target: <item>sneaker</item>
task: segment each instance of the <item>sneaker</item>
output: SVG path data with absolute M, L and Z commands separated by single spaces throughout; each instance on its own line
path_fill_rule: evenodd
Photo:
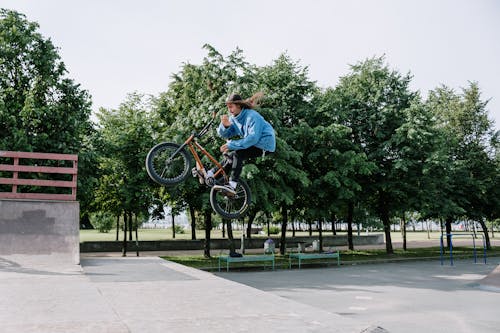
M 193 177 L 197 177 L 199 175 L 198 172 L 197 168 L 195 167 L 193 167 L 192 170 L 192 175 Z
M 195 167 L 193 168 L 192 169 L 192 173 L 193 177 L 198 177 L 200 184 L 204 184 L 205 183 L 204 178 L 200 170 L 199 170 Z

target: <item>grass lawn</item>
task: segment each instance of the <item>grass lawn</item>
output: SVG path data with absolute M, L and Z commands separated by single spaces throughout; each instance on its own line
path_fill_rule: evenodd
M 435 244 L 439 244 L 440 232 L 434 232 L 430 233 L 430 239 L 427 232 L 407 232 L 407 242 L 418 241 L 427 241 L 431 240 L 432 247 L 409 248 L 406 252 L 401 249 L 394 249 L 394 255 L 387 255 L 385 249 L 356 250 L 352 251 L 345 250 L 341 251 L 341 264 L 351 264 L 382 261 L 412 260 L 439 259 L 440 255 L 440 248 Z M 190 255 L 178 255 L 176 256 L 167 256 L 163 258 L 192 267 L 207 270 L 216 270 L 218 267 L 218 257 L 209 258 L 205 258 L 201 255 L 194 256 Z M 166 229 L 139 229 L 138 233 L 140 241 L 172 240 L 172 231 L 170 227 Z M 100 233 L 95 230 L 80 230 L 80 242 L 91 241 L 116 241 L 116 230 L 112 230 L 108 233 Z M 473 258 L 472 243 L 471 246 L 454 246 L 453 250 L 454 258 Z M 276 268 L 281 269 L 288 268 L 288 256 L 276 255 Z M 482 261 L 482 242 L 480 236 L 476 241 L 478 263 Z M 391 236 L 393 244 L 402 242 L 402 237 L 400 232 L 392 232 Z M 500 256 L 500 246 L 493 246 L 492 250 L 488 251 L 487 256 Z M 262 269 L 262 263 L 243 263 L 241 267 Z M 191 231 L 187 230 L 182 234 L 176 234 L 176 239 L 191 239 Z M 212 231 L 211 238 L 223 238 L 222 230 L 217 229 Z M 197 239 L 204 239 L 204 230 L 197 230 L 196 235 Z M 234 238 L 239 239 L 242 233 L 242 230 L 233 230 Z M 309 236 L 308 232 L 296 232 L 296 236 Z M 326 236 L 332 235 L 331 231 L 327 231 L 322 234 Z M 255 238 L 259 237 L 266 238 L 266 235 L 251 235 Z M 123 232 L 119 232 L 119 238 L 120 242 L 123 238 Z M 449 264 L 449 256 L 445 254 L 446 263 Z M 287 232 L 287 237 L 292 237 L 292 232 Z M 338 232 L 337 235 L 345 235 L 345 232 Z M 380 231 L 371 234 L 380 234 L 384 232 Z M 313 236 L 317 236 L 318 232 L 313 232 Z M 307 263 L 312 263 L 314 267 L 314 261 L 307 261 Z M 234 263 L 230 267 L 237 267 Z M 273 237 L 279 237 L 279 235 L 273 235 Z M 331 265 L 335 265 L 334 260 Z M 365 235 L 364 231 L 361 235 Z

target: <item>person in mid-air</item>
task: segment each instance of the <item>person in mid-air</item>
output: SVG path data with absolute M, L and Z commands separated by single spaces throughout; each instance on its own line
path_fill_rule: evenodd
M 229 140 L 220 147 L 220 151 L 227 157 L 228 164 L 231 168 L 229 183 L 224 186 L 227 191 L 234 193 L 243 167 L 244 161 L 248 159 L 266 155 L 275 152 L 276 147 L 275 132 L 271 124 L 265 120 L 261 114 L 253 109 L 264 94 L 258 92 L 248 99 L 244 99 L 238 94 L 231 94 L 225 103 L 226 104 L 230 115 L 222 115 L 217 131 L 220 136 Z M 231 139 L 235 137 L 239 137 L 239 139 Z

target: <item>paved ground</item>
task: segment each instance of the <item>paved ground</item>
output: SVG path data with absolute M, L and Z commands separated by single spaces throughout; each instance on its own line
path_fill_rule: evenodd
M 108 257 L 87 256 L 82 258 L 81 265 L 64 265 L 41 256 L 0 256 L 0 332 L 118 332 L 269 332 L 462 332 L 497 332 L 500 327 L 498 312 L 500 305 L 500 271 L 496 268 L 500 259 L 491 259 L 488 264 L 474 264 L 470 261 L 455 261 L 455 266 L 440 265 L 438 261 L 333 267 L 254 272 L 207 273 L 152 257 L 134 257 L 122 258 L 108 253 Z
M 323 268 L 313 268 L 289 271 L 263 272 L 241 272 L 220 273 L 216 275 L 268 292 L 285 299 L 292 300 L 340 315 L 374 327 L 381 327 L 390 332 L 483 332 L 500 332 L 500 319 L 498 315 L 500 306 L 500 265 L 500 258 L 492 258 L 487 265 L 481 264 L 474 264 L 472 260 L 455 260 L 453 267 L 448 262 L 441 266 L 439 261 L 431 261 L 360 265 Z
M 77 266 L 50 264 L 40 265 L 30 257 L 11 257 L 0 259 L 0 332 L 45 332 L 49 333 L 68 332 L 129 332 L 146 333 L 163 332 L 338 332 L 372 332 L 371 328 L 348 318 L 298 302 L 282 298 L 217 276 L 152 257 L 128 257 L 88 258 L 81 261 L 83 269 Z

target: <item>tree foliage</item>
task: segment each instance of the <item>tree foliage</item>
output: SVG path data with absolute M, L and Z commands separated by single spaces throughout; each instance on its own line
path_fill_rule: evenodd
M 66 153 L 78 153 L 80 158 L 79 196 L 83 215 L 88 217 L 91 211 L 117 216 L 122 215 L 126 221 L 148 213 L 161 219 L 164 204 L 170 206 L 174 215 L 185 209 L 205 227 L 208 240 L 214 223 L 207 190 L 193 178 L 175 187 L 159 187 L 147 177 L 144 166 L 145 155 L 153 145 L 162 141 L 184 142 L 193 129 L 199 129 L 210 120 L 213 111 L 220 115 L 226 112 L 225 99 L 232 92 L 247 97 L 260 90 L 265 96 L 258 110 L 274 126 L 277 136 L 277 150 L 272 156 L 248 161 L 242 175 L 252 188 L 253 204 L 248 215 L 249 228 L 256 218 L 267 222 L 272 218 L 282 225 L 281 253 L 285 250 L 285 235 L 289 220 L 317 222 L 344 220 L 349 223 L 382 221 L 386 234 L 387 253 L 391 253 L 390 226 L 394 219 L 409 216 L 408 212 L 418 212 L 421 217 L 444 219 L 449 228 L 452 222 L 462 218 L 477 221 L 487 230 L 485 220 L 499 219 L 500 193 L 500 137 L 488 115 L 488 101 L 483 99 L 478 83 L 472 82 L 459 93 L 445 86 L 436 87 L 423 101 L 419 93 L 410 89 L 412 76 L 390 68 L 383 56 L 357 62 L 335 87 L 321 89 L 309 78 L 308 69 L 285 53 L 265 66 L 257 66 L 248 62 L 239 48 L 225 56 L 210 45 L 203 45 L 207 53 L 201 64 L 184 63 L 164 92 L 153 97 L 132 92 L 117 109 L 101 109 L 95 126 L 89 120 L 91 102 L 88 93 L 66 76 L 67 72 L 55 46 L 38 32 L 38 26 L 17 12 L 0 9 L 0 149 Z M 220 156 L 219 148 L 223 142 L 212 129 L 200 142 L 215 158 Z M 210 245 L 206 243 L 205 254 L 210 256 Z M 351 228 L 349 246 L 353 248 Z
M 91 128 L 89 120 L 91 103 L 89 94 L 70 79 L 64 76 L 67 72 L 55 46 L 38 32 L 38 24 L 28 21 L 25 16 L 16 12 L 0 8 L 0 126 L 2 130 L 0 134 L 0 148 L 7 150 L 70 153 L 76 153 L 80 151 L 84 136 L 88 134 Z
M 71 79 L 67 77 L 67 70 L 51 40 L 44 37 L 38 32 L 38 24 L 27 20 L 23 14 L 5 9 L 0 10 L 0 150 L 6 150 L 79 154 L 79 172 L 77 197 L 81 204 L 80 210 L 83 223 L 88 220 L 88 210 L 92 200 L 91 195 L 96 180 L 92 173 L 95 161 L 91 143 L 88 138 L 92 136 L 92 125 L 89 119 L 91 111 L 91 99 L 89 94 Z

